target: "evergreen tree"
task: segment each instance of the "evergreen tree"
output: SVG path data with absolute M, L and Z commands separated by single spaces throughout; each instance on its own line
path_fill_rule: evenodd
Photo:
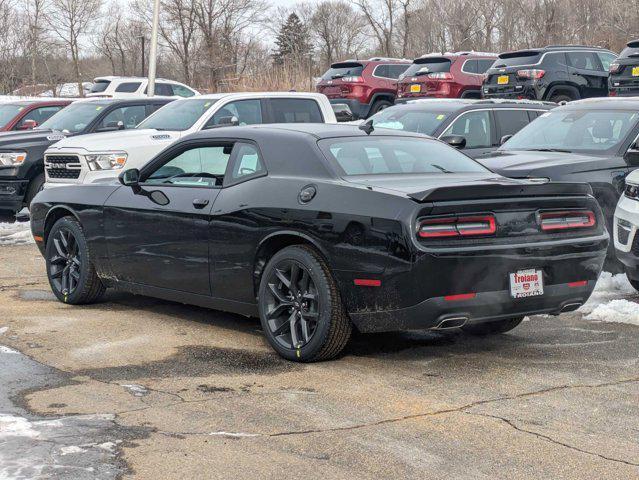
M 273 55 L 274 60 L 276 64 L 293 63 L 299 64 L 306 61 L 312 51 L 312 47 L 310 43 L 309 34 L 307 27 L 295 13 L 291 13 L 288 17 L 286 21 L 281 27 L 275 42 L 277 47 Z

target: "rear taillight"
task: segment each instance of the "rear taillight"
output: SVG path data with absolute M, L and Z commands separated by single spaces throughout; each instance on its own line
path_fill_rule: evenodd
M 428 74 L 428 78 L 432 79 L 445 80 L 452 80 L 453 78 L 452 74 L 447 72 L 433 72 L 435 73 L 430 73 Z
M 544 212 L 539 214 L 539 223 L 542 231 L 552 231 L 569 229 L 588 228 L 594 227 L 596 224 L 595 214 L 591 211 L 562 211 L 558 212 Z
M 620 71 L 621 67 L 621 65 L 617 63 L 611 63 L 609 66 L 609 73 L 617 73 Z
M 351 83 L 362 83 L 364 82 L 363 77 L 359 76 L 348 76 L 347 77 L 343 77 L 340 79 L 344 82 Z
M 486 236 L 495 234 L 496 230 L 496 223 L 493 215 L 477 215 L 479 216 L 457 217 L 452 217 L 425 219 L 420 220 L 417 233 L 419 237 L 424 238 L 455 237 L 466 236 Z
M 523 70 L 518 70 L 517 73 L 518 78 L 523 79 L 540 79 L 545 75 L 545 71 L 540 69 L 525 69 Z

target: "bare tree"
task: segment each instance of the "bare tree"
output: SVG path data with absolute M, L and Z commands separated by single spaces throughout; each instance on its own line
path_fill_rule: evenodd
M 68 47 L 70 51 L 73 63 L 75 80 L 78 85 L 79 95 L 84 96 L 80 66 L 80 56 L 81 42 L 99 16 L 101 4 L 101 0 L 51 0 L 50 9 L 47 16 L 47 20 L 51 30 L 57 34 L 65 43 Z

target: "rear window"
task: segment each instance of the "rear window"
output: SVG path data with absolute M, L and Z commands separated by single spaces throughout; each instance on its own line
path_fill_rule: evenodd
M 108 87 L 111 82 L 107 80 L 99 80 L 99 81 L 94 82 L 90 90 L 91 93 L 97 93 L 104 92 Z
M 494 62 L 493 68 L 513 67 L 518 66 L 537 64 L 541 60 L 542 52 L 529 51 L 527 52 L 519 52 L 500 55 L 498 59 Z
M 356 76 L 361 76 L 364 68 L 363 64 L 357 63 L 341 63 L 337 64 L 333 64 L 330 69 L 326 71 L 322 77 L 322 80 L 328 80 L 337 79 L 345 77 Z
M 184 100 L 178 100 L 170 103 L 160 109 L 141 123 L 137 128 L 142 129 L 149 129 L 179 131 L 189 130 L 195 123 L 217 100 L 211 99 L 186 99 Z
M 126 82 L 128 83 L 123 83 L 117 86 L 115 90 L 117 92 L 128 93 L 132 93 L 136 92 L 141 85 L 141 82 Z
M 401 108 L 389 108 L 382 111 L 370 118 L 376 128 L 386 128 L 407 131 L 429 135 L 433 135 L 436 130 L 447 118 L 450 112 L 417 110 Z
M 0 105 L 0 128 L 5 126 L 23 110 L 24 110 L 25 106 L 21 105 L 11 104 Z
M 450 71 L 451 61 L 443 58 L 435 58 L 431 59 L 419 59 L 409 66 L 409 67 L 400 78 L 415 76 L 425 75 L 429 73 L 448 72 Z
M 274 123 L 323 123 L 323 118 L 318 104 L 315 100 L 307 99 L 293 99 L 281 98 L 279 99 L 270 99 L 269 102 L 272 118 Z
M 620 55 L 620 57 L 630 57 L 639 56 L 639 41 L 634 41 L 636 42 L 629 42 L 627 47 L 623 49 Z
M 404 174 L 409 175 L 429 173 L 442 173 L 488 172 L 486 168 L 453 148 L 436 140 L 405 137 L 373 136 L 363 137 L 339 138 L 325 139 L 318 142 L 324 154 L 342 176 Z

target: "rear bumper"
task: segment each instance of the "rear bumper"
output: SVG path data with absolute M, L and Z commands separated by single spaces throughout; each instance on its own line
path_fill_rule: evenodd
M 370 110 L 370 104 L 366 103 L 363 103 L 356 99 L 342 98 L 330 98 L 329 101 L 332 104 L 344 104 L 348 105 L 352 112 L 354 116 L 358 119 L 362 119 L 367 117 Z
M 563 312 L 575 310 L 587 301 L 595 286 L 597 280 L 589 280 L 585 286 L 572 287 L 567 284 L 545 286 L 543 296 L 520 299 L 512 299 L 508 290 L 477 293 L 473 300 L 448 301 L 443 297 L 430 298 L 416 305 L 403 309 L 371 313 L 358 313 L 349 315 L 354 323 L 362 332 L 372 332 L 434 329 L 452 319 L 463 319 L 469 323 L 479 323 L 521 316 L 540 314 L 558 315 Z
M 28 180 L 15 180 L 1 179 L 0 177 L 0 210 L 16 212 L 20 211 L 23 207 L 25 197 L 29 182 Z
M 535 85 L 515 85 L 504 87 L 500 87 L 492 85 L 484 85 L 481 89 L 481 96 L 486 99 L 495 98 L 520 99 L 542 100 L 544 95 L 545 90 Z

